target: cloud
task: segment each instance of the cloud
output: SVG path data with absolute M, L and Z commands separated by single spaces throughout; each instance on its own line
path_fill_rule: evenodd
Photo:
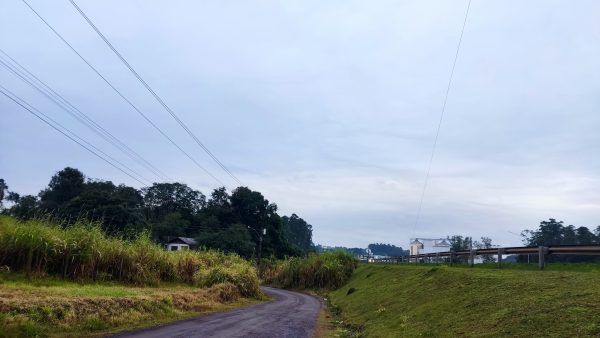
M 261 191 L 285 213 L 295 212 L 314 225 L 317 243 L 364 246 L 371 242 L 390 242 L 404 246 L 412 234 L 421 190 L 466 4 L 383 1 L 376 4 L 359 1 L 297 1 L 252 3 L 174 2 L 166 6 L 141 1 L 124 3 L 107 1 L 80 4 L 118 49 L 213 152 L 247 185 Z M 424 203 L 422 218 L 414 232 L 424 236 L 466 235 L 491 237 L 500 243 L 519 244 L 519 238 L 509 233 L 533 227 L 542 219 L 555 217 L 577 225 L 593 226 L 599 223 L 600 123 L 600 61 L 600 27 L 597 22 L 598 3 L 584 0 L 576 4 L 510 1 L 472 4 Z M 217 185 L 166 142 L 55 38 L 20 2 L 2 3 L 0 26 L 0 46 L 71 101 L 169 175 L 207 193 Z M 16 192 L 37 193 L 53 173 L 67 165 L 79 168 L 90 176 L 136 185 L 130 179 L 111 169 L 4 100 L 0 100 L 0 174 Z M 83 54 L 174 139 L 221 179 L 228 178 L 152 99 L 68 5 L 39 2 L 31 3 Z M 0 82 L 78 132 L 86 131 L 57 108 L 0 69 Z M 92 139 L 120 160 L 129 161 L 98 140 Z

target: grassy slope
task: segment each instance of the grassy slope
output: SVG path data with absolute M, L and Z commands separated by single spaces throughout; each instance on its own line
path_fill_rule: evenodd
M 52 278 L 39 278 L 29 282 L 21 275 L 4 273 L 0 273 L 0 337 L 29 336 L 70 336 L 74 337 L 103 335 L 109 332 L 159 324 L 203 313 L 221 311 L 235 307 L 257 302 L 255 299 L 241 298 L 236 288 L 231 285 L 222 284 L 206 290 L 182 284 L 165 284 L 160 287 L 137 287 L 114 283 L 81 284 Z
M 529 271 L 505 269 L 468 269 L 462 268 L 392 265 L 363 265 L 358 268 L 348 284 L 329 295 L 333 304 L 341 309 L 343 319 L 350 323 L 361 326 L 366 337 L 443 336 L 554 336 L 558 337 L 575 336 L 600 336 L 600 272 L 558 271 Z M 349 288 L 357 289 L 347 296 Z

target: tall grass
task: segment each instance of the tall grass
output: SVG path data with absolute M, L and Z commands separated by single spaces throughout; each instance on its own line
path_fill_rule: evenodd
M 319 254 L 311 254 L 305 258 L 291 258 L 272 264 L 264 268 L 264 279 L 268 283 L 287 288 L 298 288 L 302 289 L 311 288 L 335 289 L 345 284 L 350 277 L 357 266 L 358 262 L 354 257 L 347 253 L 339 251 L 340 252 L 327 252 Z
M 156 285 L 162 282 L 179 282 L 206 287 L 225 282 L 230 282 L 237 286 L 244 296 L 255 296 L 259 294 L 259 282 L 254 267 L 247 261 L 236 255 L 212 251 L 184 251 L 170 252 L 153 242 L 147 234 L 143 234 L 131 241 L 109 237 L 103 232 L 98 224 L 79 221 L 72 226 L 63 228 L 48 220 L 40 219 L 22 222 L 3 215 L 0 219 L 0 266 L 15 271 L 25 272 L 28 276 L 41 275 L 57 275 L 67 279 L 81 281 L 91 280 L 116 281 L 141 285 Z

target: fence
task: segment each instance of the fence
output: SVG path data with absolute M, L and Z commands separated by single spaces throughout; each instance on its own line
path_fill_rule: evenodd
M 521 247 L 503 247 L 484 249 L 476 249 L 460 251 L 453 251 L 413 255 L 386 259 L 379 260 L 375 260 L 375 262 L 389 263 L 394 262 L 394 263 L 405 262 L 409 263 L 430 262 L 439 263 L 441 259 L 449 258 L 450 266 L 456 262 L 456 257 L 464 256 L 468 256 L 468 262 L 470 266 L 474 266 L 475 257 L 481 255 L 496 255 L 498 267 L 501 268 L 503 255 L 520 254 L 534 255 L 538 256 L 538 264 L 540 269 L 544 268 L 547 256 L 552 254 L 569 255 L 600 255 L 600 245 L 560 245 L 557 246 Z

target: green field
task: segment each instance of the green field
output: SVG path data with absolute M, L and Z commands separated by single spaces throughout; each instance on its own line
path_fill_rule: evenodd
M 600 336 L 600 273 L 596 271 L 561 271 L 560 266 L 546 271 L 481 268 L 472 269 L 441 266 L 363 265 L 356 270 L 349 283 L 328 295 L 334 312 L 339 312 L 343 326 L 351 328 L 347 335 L 358 333 L 367 337 L 446 337 L 459 336 L 482 337 L 521 337 L 542 336 L 563 337 Z

